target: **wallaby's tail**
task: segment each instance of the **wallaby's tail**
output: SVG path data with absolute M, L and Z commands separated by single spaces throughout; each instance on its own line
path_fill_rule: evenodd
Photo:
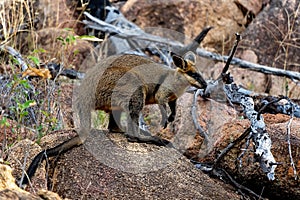
M 28 184 L 30 179 L 33 177 L 40 163 L 44 161 L 46 159 L 52 157 L 57 156 L 77 146 L 80 146 L 82 143 L 82 141 L 80 137 L 79 136 L 75 136 L 75 137 L 62 143 L 59 145 L 52 148 L 41 151 L 38 155 L 34 158 L 25 174 L 24 178 L 19 180 L 21 186 Z

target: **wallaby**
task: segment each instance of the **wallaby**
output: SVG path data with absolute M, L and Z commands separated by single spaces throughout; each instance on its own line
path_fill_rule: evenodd
M 100 109 L 105 111 L 110 114 L 108 130 L 116 132 L 121 131 L 119 125 L 120 115 L 123 110 L 127 115 L 127 129 L 126 134 L 129 140 L 139 142 L 153 143 L 159 145 L 165 145 L 169 142 L 152 135 L 148 132 L 139 128 L 138 123 L 140 113 L 145 105 L 152 104 L 158 104 L 165 108 L 165 104 L 169 104 L 171 112 L 169 121 L 173 120 L 175 116 L 176 99 L 181 96 L 190 85 L 199 88 L 206 88 L 206 82 L 198 72 L 195 66 L 196 57 L 194 53 L 188 52 L 182 57 L 173 54 L 173 59 L 176 69 L 172 69 L 164 65 L 156 63 L 150 59 L 141 56 L 133 55 L 122 55 L 112 56 L 105 59 L 95 67 L 87 72 L 86 76 L 82 83 L 78 89 L 79 96 L 75 101 L 75 108 L 78 112 L 80 121 L 79 135 L 53 148 L 42 151 L 34 158 L 27 171 L 27 176 L 25 176 L 21 184 L 27 184 L 29 180 L 34 174 L 40 162 L 49 157 L 56 156 L 84 143 L 89 134 L 91 127 L 91 110 L 96 109 Z

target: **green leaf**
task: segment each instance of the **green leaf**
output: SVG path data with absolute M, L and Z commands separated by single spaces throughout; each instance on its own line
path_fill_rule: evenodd
M 65 31 L 73 31 L 73 29 L 71 28 L 64 28 Z
M 9 124 L 11 123 L 7 122 L 7 118 L 6 117 L 2 117 L 2 119 L 0 121 L 1 126 L 8 127 L 11 125 Z
M 76 40 L 75 36 L 71 35 L 67 36 L 69 37 L 66 37 L 65 41 L 69 44 L 71 44 L 75 42 Z
M 28 80 L 27 80 L 23 79 L 25 80 L 20 80 L 19 83 L 21 85 L 27 89 L 30 89 L 30 84 L 29 86 Z
M 20 113 L 20 117 L 28 116 L 29 112 L 28 114 L 28 111 L 24 111 Z
M 36 102 L 33 100 L 29 100 L 24 103 L 23 104 L 25 108 L 29 108 L 31 105 L 32 104 Z
M 28 56 L 28 60 L 29 59 L 34 62 L 35 65 L 39 66 L 40 64 L 40 62 L 38 58 L 34 56 Z
M 33 50 L 32 54 L 33 52 L 33 54 L 42 53 L 46 53 L 46 50 L 42 48 L 37 49 Z
M 51 114 L 43 110 L 41 112 L 44 116 L 49 117 L 50 115 Z
M 55 38 L 57 39 L 57 40 L 62 42 L 62 45 L 65 45 L 66 44 L 64 38 L 60 37 Z
M 81 52 L 78 50 L 74 50 L 73 53 L 74 57 L 75 56 Z

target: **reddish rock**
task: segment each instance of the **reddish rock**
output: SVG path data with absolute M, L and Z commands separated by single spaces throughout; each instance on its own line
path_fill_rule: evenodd
M 298 4 L 296 0 L 289 0 L 287 1 L 272 1 L 256 18 L 243 34 L 243 39 L 239 47 L 238 52 L 242 52 L 246 50 L 251 50 L 255 52 L 258 57 L 258 63 L 282 69 L 284 68 L 292 70 L 293 69 L 299 71 L 299 67 L 296 63 L 300 63 L 300 59 L 297 55 L 300 51 L 298 47 L 299 43 L 297 34 L 300 30 L 300 24 L 299 15 L 297 14 Z
M 244 8 L 246 12 L 251 12 L 255 15 L 256 15 L 262 10 L 263 6 L 267 4 L 268 2 L 269 4 L 269 0 L 235 0 L 235 3 L 240 5 Z
M 236 54 L 238 57 L 242 57 L 250 51 L 254 52 L 257 57 L 257 63 L 277 68 L 298 71 L 300 70 L 299 65 L 300 61 L 300 57 L 294 55 L 299 55 L 300 51 L 299 45 L 298 34 L 300 31 L 299 8 L 299 4 L 297 0 L 288 0 L 286 1 L 271 1 L 269 5 L 264 8 L 262 12 L 258 15 L 245 31 L 242 35 L 242 41 L 241 41 Z M 272 83 L 270 94 L 277 95 L 283 94 L 294 98 L 299 98 L 299 86 L 298 86 L 290 80 L 286 80 L 283 78 L 272 76 L 272 82 L 270 78 L 268 78 L 266 84 L 255 84 L 256 88 L 266 89 L 266 85 Z M 248 76 L 247 80 L 253 79 L 253 76 Z
M 234 33 L 243 31 L 247 22 L 242 12 L 234 2 L 229 0 L 225 1 L 221 0 L 213 1 L 208 0 L 188 1 L 176 0 L 178 1 L 169 1 L 157 0 L 153 1 L 147 0 L 138 1 L 134 0 L 128 0 L 121 10 L 127 18 L 143 28 L 148 27 L 158 27 L 171 29 L 182 33 L 189 38 L 193 38 L 200 33 L 203 28 L 208 26 L 212 26 L 215 28 L 210 31 L 202 43 L 204 47 L 209 47 L 216 50 L 221 53 L 224 53 L 224 47 L 225 49 L 227 54 L 227 49 L 231 47 L 231 43 L 235 38 Z

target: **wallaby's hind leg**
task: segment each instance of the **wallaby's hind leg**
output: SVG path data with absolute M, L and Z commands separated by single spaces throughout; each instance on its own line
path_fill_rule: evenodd
M 127 118 L 128 123 L 126 135 L 128 138 L 128 140 L 133 142 L 150 143 L 155 144 L 160 146 L 164 146 L 170 143 L 169 141 L 160 138 L 156 136 L 151 136 L 151 134 L 147 131 L 143 130 L 139 128 L 139 116 L 144 106 L 144 101 L 140 100 L 145 98 L 143 93 L 142 88 L 141 88 L 136 91 L 134 95 L 131 95 L 135 98 L 131 98 L 128 104 L 127 113 L 128 117 Z
M 121 118 L 121 114 L 122 112 L 118 110 L 114 111 L 112 111 L 109 116 L 109 120 L 108 129 L 111 133 L 112 132 L 118 133 L 125 132 L 120 128 L 121 124 L 120 122 Z

